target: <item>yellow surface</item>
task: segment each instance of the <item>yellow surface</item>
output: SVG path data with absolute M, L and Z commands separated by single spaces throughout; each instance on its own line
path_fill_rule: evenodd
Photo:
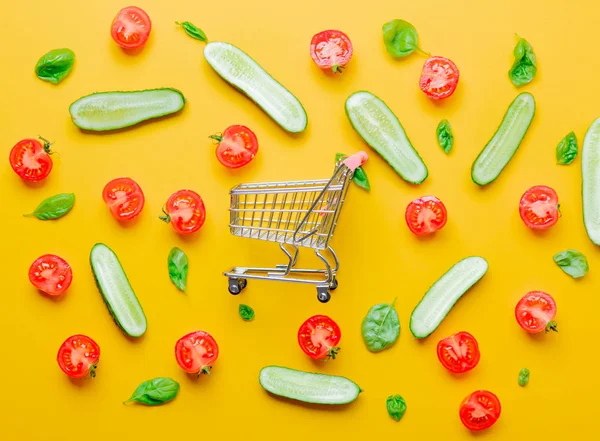
M 503 405 L 501 420 L 481 438 L 499 440 L 595 438 L 599 388 L 595 327 L 599 306 L 600 254 L 586 236 L 581 217 L 580 160 L 567 167 L 555 166 L 554 145 L 572 129 L 580 141 L 592 120 L 600 115 L 596 82 L 600 64 L 596 51 L 599 9 L 598 2 L 455 1 L 399 2 L 248 1 L 204 2 L 140 1 L 153 20 L 152 36 L 142 54 L 127 57 L 109 38 L 109 24 L 124 1 L 29 1 L 1 2 L 0 39 L 3 43 L 2 94 L 0 144 L 5 158 L 18 140 L 40 134 L 56 142 L 55 168 L 45 183 L 31 187 L 18 180 L 6 160 L 0 170 L 2 277 L 0 440 L 111 439 L 115 440 L 214 439 L 302 440 L 308 438 L 473 440 L 457 418 L 461 398 L 481 387 L 496 392 Z M 353 185 L 333 243 L 341 258 L 340 285 L 329 304 L 318 304 L 313 287 L 253 281 L 240 298 L 228 294 L 222 271 L 234 265 L 271 264 L 281 260 L 277 246 L 232 237 L 228 231 L 228 189 L 239 182 L 329 177 L 335 152 L 371 151 L 366 167 L 373 189 L 369 194 Z M 248 100 L 225 84 L 202 58 L 203 44 L 189 38 L 172 22 L 190 20 L 203 28 L 211 39 L 231 41 L 252 55 L 303 102 L 309 115 L 309 128 L 300 136 L 289 136 Z M 532 85 L 523 87 L 537 98 L 537 115 L 518 153 L 498 180 L 483 190 L 470 182 L 470 164 L 492 134 L 517 91 L 507 78 L 516 33 L 528 38 L 538 56 L 540 69 Z M 70 121 L 68 107 L 73 100 L 95 91 L 169 87 L 181 88 L 189 103 L 180 115 L 121 132 L 99 135 L 82 133 Z M 361 88 L 379 95 L 395 111 L 431 172 L 422 186 L 407 186 L 352 130 L 343 110 L 345 97 Z M 259 368 L 271 364 L 349 376 L 365 390 L 354 404 L 335 409 L 307 407 L 269 397 L 257 383 Z M 149 319 L 148 333 L 138 341 L 127 340 L 112 321 L 95 286 L 87 259 L 94 243 L 105 242 L 118 253 Z M 417 342 L 408 331 L 410 313 L 427 288 L 456 261 L 468 255 L 484 255 L 490 266 L 487 276 L 454 308 L 432 337 Z M 462 72 L 456 95 L 442 104 L 429 101 L 416 86 L 424 58 L 417 53 L 401 61 L 390 58 L 382 45 L 380 25 L 393 18 L 405 18 L 417 27 L 423 49 L 452 58 Z M 295 332 L 302 321 L 316 312 L 331 315 L 343 329 L 340 359 L 327 364 L 313 363 L 298 349 Z M 183 239 L 156 218 L 170 193 L 186 186 L 199 192 L 207 203 L 207 222 L 199 234 Z M 222 350 L 211 376 L 192 380 L 177 367 L 172 350 L 178 337 L 197 328 L 211 332 Z M 100 344 L 102 353 L 96 380 L 72 383 L 59 369 L 54 358 L 61 342 L 73 333 L 87 333 Z M 252 165 L 237 171 L 225 170 L 216 160 L 208 135 L 240 123 L 255 129 L 261 146 Z M 536 289 L 549 291 L 557 299 L 560 334 L 530 337 L 514 321 L 514 305 L 525 292 Z M 345 30 L 354 43 L 355 54 L 345 74 L 332 78 L 319 71 L 308 56 L 311 35 L 328 27 Z M 563 216 L 552 230 L 537 235 L 522 225 L 516 206 L 523 191 L 536 183 L 553 186 L 559 194 Z M 402 324 L 401 338 L 392 349 L 375 355 L 365 350 L 359 326 L 370 305 L 395 299 Z M 63 299 L 43 297 L 30 286 L 26 273 L 31 262 L 44 252 L 60 254 L 74 267 L 74 282 Z M 144 189 L 147 203 L 137 222 L 119 226 L 101 200 L 101 191 L 107 180 L 124 175 L 134 178 Z M 436 341 L 461 329 L 476 335 L 483 354 L 478 368 L 466 375 L 454 378 L 436 361 Z M 428 193 L 440 197 L 449 210 L 447 227 L 433 238 L 417 239 L 408 231 L 403 218 L 408 201 Z M 180 394 L 172 404 L 157 408 L 121 404 L 141 381 L 167 375 L 182 383 Z M 71 47 L 78 57 L 73 72 L 59 87 L 38 80 L 32 72 L 39 55 L 58 47 Z M 55 223 L 21 217 L 45 197 L 61 192 L 76 192 L 75 210 Z M 166 260 L 170 247 L 179 245 L 190 257 L 189 295 L 179 293 L 168 279 Z M 587 254 L 592 272 L 577 282 L 556 268 L 551 255 L 569 247 Z M 441 118 L 449 118 L 457 135 L 454 151 L 447 157 L 435 143 L 435 127 Z M 390 420 L 384 407 L 387 395 L 404 395 L 409 409 L 400 424 Z M 240 301 L 256 308 L 256 321 L 244 323 L 236 313 Z M 524 390 L 517 385 L 517 372 L 526 365 L 531 371 L 531 382 Z

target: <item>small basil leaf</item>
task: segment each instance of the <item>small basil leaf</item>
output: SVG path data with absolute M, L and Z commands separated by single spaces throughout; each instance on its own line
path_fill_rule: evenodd
M 589 266 L 586 258 L 584 254 L 576 250 L 568 249 L 553 256 L 555 263 L 567 274 L 575 278 L 583 277 L 589 270 Z
M 206 42 L 207 38 L 206 34 L 199 28 L 190 22 L 186 21 L 181 23 L 180 22 L 176 22 L 177 25 L 180 25 L 189 36 L 195 39 Z
M 354 172 L 353 178 L 353 182 L 360 187 L 368 191 L 370 190 L 370 183 L 366 174 L 366 173 L 360 165 Z M 342 159 L 347 157 L 347 155 L 340 153 L 336 153 L 335 160 L 336 164 Z
M 453 133 L 452 128 L 448 120 L 444 119 L 439 123 L 437 127 L 436 132 L 438 143 L 447 155 L 451 150 L 454 143 L 454 137 Z
M 169 378 L 159 377 L 144 382 L 140 384 L 131 396 L 125 403 L 133 401 L 152 406 L 160 405 L 172 400 L 177 396 L 180 387 L 179 383 Z
M 578 145 L 576 136 L 574 132 L 570 132 L 560 141 L 556 148 L 556 155 L 557 163 L 563 165 L 567 165 L 573 162 L 576 157 L 578 153 Z
M 396 342 L 400 333 L 400 324 L 397 312 L 394 306 L 395 300 L 391 304 L 383 303 L 372 306 L 363 320 L 361 328 L 363 339 L 369 351 L 376 352 L 382 351 Z
M 69 212 L 73 207 L 75 200 L 75 195 L 72 193 L 68 193 L 64 194 L 58 194 L 50 197 L 42 201 L 32 213 L 23 215 L 26 217 L 35 217 L 41 220 L 51 220 L 60 218 Z
M 188 257 L 182 250 L 177 247 L 173 247 L 170 252 L 168 258 L 168 268 L 170 280 L 172 281 L 179 290 L 185 292 L 186 288 L 188 271 Z
M 407 408 L 405 400 L 399 395 L 397 394 L 388 397 L 386 401 L 386 405 L 388 413 L 394 420 L 398 422 L 402 418 L 406 411 Z
M 528 384 L 529 380 L 530 373 L 529 369 L 525 368 L 524 368 L 520 370 L 518 378 L 518 384 L 522 387 L 524 387 Z
M 38 78 L 56 84 L 63 80 L 70 72 L 74 64 L 75 59 L 75 55 L 73 51 L 66 48 L 52 50 L 42 56 L 38 61 L 35 67 L 35 72 Z
M 513 84 L 517 87 L 527 84 L 533 80 L 537 72 L 537 58 L 530 44 L 525 39 L 518 37 L 519 39 L 513 51 L 515 60 L 508 74 Z
M 250 321 L 254 319 L 255 315 L 254 310 L 249 306 L 244 304 L 240 304 L 239 307 L 239 314 L 241 318 L 245 321 Z
M 418 46 L 418 33 L 413 25 L 403 20 L 396 19 L 384 24 L 382 28 L 384 44 L 388 53 L 395 57 L 404 57 L 409 55 L 416 50 L 424 53 Z

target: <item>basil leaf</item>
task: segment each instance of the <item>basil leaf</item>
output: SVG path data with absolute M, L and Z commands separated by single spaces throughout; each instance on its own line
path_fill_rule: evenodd
M 372 306 L 363 320 L 361 328 L 363 339 L 369 351 L 376 352 L 382 351 L 396 342 L 400 333 L 400 324 L 397 312 L 394 307 L 395 300 L 391 304 L 383 303 Z
M 399 395 L 397 394 L 388 397 L 386 401 L 386 405 L 388 413 L 394 420 L 398 422 L 403 416 L 407 408 L 405 400 Z
M 38 61 L 35 67 L 35 72 L 38 78 L 56 84 L 63 80 L 70 72 L 74 64 L 75 59 L 75 55 L 73 51 L 66 48 L 52 50 L 42 56 Z
M 576 250 L 568 249 L 553 256 L 555 263 L 567 274 L 575 278 L 583 277 L 589 270 L 589 266 L 586 258 L 584 254 Z
M 208 40 L 206 34 L 199 28 L 190 22 L 186 21 L 181 23 L 179 22 L 174 22 L 178 25 L 180 25 L 189 36 L 195 39 L 206 42 Z
M 557 163 L 563 165 L 567 165 L 573 162 L 576 157 L 578 153 L 578 145 L 577 141 L 576 136 L 574 132 L 570 132 L 560 141 L 556 148 L 556 155 Z
M 172 400 L 177 396 L 180 387 L 179 383 L 169 378 L 159 377 L 144 382 L 140 384 L 131 396 L 125 403 L 131 402 L 133 401 L 152 406 L 163 404 Z
M 370 184 L 366 173 L 360 165 L 354 172 L 353 178 L 353 182 L 360 187 L 368 191 L 371 189 Z M 336 153 L 335 160 L 336 164 L 343 158 L 347 157 L 347 155 L 340 153 Z
M 182 250 L 177 247 L 173 247 L 170 252 L 168 258 L 168 268 L 170 280 L 172 281 L 179 290 L 185 292 L 186 288 L 188 269 L 188 257 Z
M 515 60 L 511 68 L 508 73 L 509 77 L 515 86 L 518 87 L 527 84 L 533 80 L 537 72 L 537 58 L 530 44 L 525 39 L 518 37 L 519 39 L 513 51 Z
M 444 118 L 438 125 L 436 130 L 436 134 L 438 143 L 447 155 L 451 150 L 454 143 L 454 137 L 451 126 L 448 120 Z
M 518 383 L 521 387 L 525 387 L 528 384 L 529 380 L 530 373 L 529 369 L 525 368 L 522 368 L 519 373 L 518 379 Z
M 254 310 L 249 306 L 244 304 L 240 304 L 239 307 L 239 314 L 241 318 L 245 321 L 250 321 L 254 319 L 255 315 Z
M 35 217 L 41 220 L 50 220 L 57 219 L 65 215 L 72 209 L 75 201 L 75 195 L 72 193 L 67 193 L 63 194 L 58 194 L 50 197 L 42 201 L 32 213 L 23 215 L 26 217 Z
M 395 57 L 404 57 L 409 55 L 416 50 L 424 54 L 429 55 L 422 51 L 418 46 L 418 33 L 413 25 L 403 20 L 396 19 L 384 24 L 382 28 L 384 44 L 388 53 Z

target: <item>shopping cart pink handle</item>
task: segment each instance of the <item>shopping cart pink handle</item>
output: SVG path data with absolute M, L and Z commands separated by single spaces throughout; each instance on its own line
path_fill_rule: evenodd
M 361 151 L 347 158 L 342 162 L 349 168 L 349 169 L 353 171 L 367 161 L 368 157 L 367 153 L 363 151 Z

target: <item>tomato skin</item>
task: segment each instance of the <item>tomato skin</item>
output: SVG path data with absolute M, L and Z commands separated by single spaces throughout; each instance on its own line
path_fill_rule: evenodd
M 39 140 L 28 138 L 20 141 L 12 148 L 9 157 L 9 161 L 12 168 L 19 177 L 25 181 L 38 182 L 46 178 L 50 173 L 53 166 L 53 162 L 50 154 L 52 153 L 50 149 L 51 143 L 43 138 L 39 138 L 45 143 L 42 144 Z
M 200 375 L 201 373 L 205 374 L 209 374 L 213 364 L 217 360 L 219 352 L 218 346 L 214 338 L 206 332 L 202 331 L 194 331 L 183 336 L 176 342 L 175 349 L 175 355 L 178 365 L 186 372 Z
M 518 323 L 523 329 L 529 333 L 537 333 L 553 331 L 557 332 L 557 325 L 554 320 L 557 310 L 555 299 L 550 294 L 540 291 L 531 291 L 524 296 L 517 304 L 515 310 L 515 315 Z
M 446 58 L 438 56 L 433 56 L 425 61 L 419 83 L 421 90 L 430 98 L 436 100 L 441 100 L 450 97 L 456 89 L 459 79 L 460 74 L 456 65 L 450 60 Z
M 483 390 L 478 390 L 466 397 L 460 405 L 459 413 L 461 421 L 466 428 L 473 431 L 478 431 L 486 429 L 492 426 L 499 419 L 501 412 L 501 405 L 497 396 L 491 392 Z
M 111 35 L 114 41 L 123 49 L 136 49 L 144 46 L 149 37 L 152 27 L 151 19 L 145 11 L 138 7 L 130 6 L 120 10 L 113 20 L 111 27 Z
M 472 335 L 466 332 L 460 332 L 439 341 L 437 348 L 437 352 L 438 358 L 443 366 L 452 373 L 464 373 L 476 367 L 480 359 L 480 353 L 477 341 Z
M 145 202 L 145 196 L 140 186 L 133 179 L 124 177 L 114 179 L 107 183 L 103 190 L 102 196 L 104 201 L 110 209 L 112 215 L 119 221 L 127 221 L 136 217 L 143 209 Z
M 165 216 L 158 217 L 164 221 L 171 224 L 175 231 L 180 234 L 190 234 L 196 232 L 203 226 L 206 216 L 206 210 L 202 198 L 195 192 L 191 190 L 179 190 L 170 196 L 164 208 Z
M 545 186 L 534 186 L 529 189 L 522 195 L 519 205 L 519 214 L 526 226 L 533 229 L 542 230 L 547 229 L 556 224 L 560 215 L 559 210 L 558 196 L 552 188 Z
M 411 232 L 418 236 L 426 235 L 442 229 L 445 225 L 447 221 L 447 211 L 443 203 L 437 198 L 433 196 L 424 196 L 409 203 L 406 209 L 405 218 L 407 224 Z
M 313 359 L 335 359 L 340 348 L 337 346 L 341 338 L 341 332 L 339 327 L 330 317 L 323 315 L 315 315 L 306 320 L 300 327 L 298 333 L 298 342 L 304 353 Z
M 69 287 L 72 281 L 72 270 L 68 263 L 63 259 L 55 255 L 47 254 L 36 259 L 29 268 L 29 279 L 33 286 L 39 290 L 51 296 L 57 296 L 63 294 Z
M 258 151 L 258 141 L 254 132 L 247 127 L 242 125 L 234 125 L 229 127 L 221 134 L 209 136 L 218 142 L 215 153 L 218 160 L 224 167 L 235 169 L 247 165 L 254 158 Z
M 325 30 L 313 36 L 311 40 L 310 49 L 310 53 L 313 60 L 322 70 L 330 70 L 334 73 L 341 72 L 349 62 L 353 53 L 353 46 L 348 36 L 344 33 L 338 30 Z
M 57 361 L 59 366 L 64 373 L 70 377 L 75 378 L 83 378 L 89 376 L 94 378 L 96 374 L 96 366 L 99 360 L 100 353 L 100 349 L 97 343 L 88 336 L 78 334 L 70 337 L 65 340 L 60 347 L 57 356 Z

